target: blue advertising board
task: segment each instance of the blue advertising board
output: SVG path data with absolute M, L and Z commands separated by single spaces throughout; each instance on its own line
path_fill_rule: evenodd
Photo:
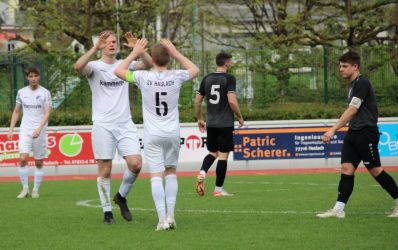
M 234 151 L 234 160 L 254 160 L 277 159 L 317 158 L 321 158 L 340 157 L 341 148 L 347 128 L 344 128 L 335 134 L 328 145 L 322 142 L 322 135 L 330 128 L 324 127 L 300 127 L 298 128 L 280 128 L 248 129 L 243 129 L 235 130 L 234 141 L 235 146 Z
M 380 132 L 379 151 L 381 157 L 398 157 L 398 124 L 380 124 L 379 127 Z
M 235 146 L 234 151 L 234 160 L 255 160 L 278 159 L 294 159 L 317 158 L 339 158 L 341 155 L 341 149 L 346 132 L 348 128 L 346 127 L 340 129 L 327 145 L 321 141 L 322 136 L 330 127 L 291 127 L 289 128 L 261 128 L 239 129 L 235 130 L 234 141 Z M 379 151 L 381 157 L 398 157 L 398 124 L 379 124 L 380 134 Z

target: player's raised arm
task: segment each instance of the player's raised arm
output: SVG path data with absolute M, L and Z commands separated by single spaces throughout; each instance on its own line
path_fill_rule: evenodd
M 143 59 L 137 64 L 135 66 L 136 69 L 139 70 L 150 68 L 153 66 L 151 56 L 146 52 L 145 52 L 141 55 L 141 59 Z M 124 46 L 129 47 L 127 48 L 133 49 L 138 40 L 131 32 L 126 32 L 124 36 L 126 40 L 127 43 L 124 43 Z
M 129 55 L 129 56 L 124 59 L 119 65 L 114 72 L 115 75 L 124 80 L 128 80 L 126 76 L 128 72 L 128 68 L 132 61 L 136 59 L 147 51 L 146 47 L 148 42 L 146 39 L 139 39 L 136 43 L 132 51 Z
M 95 55 L 97 51 L 102 50 L 106 45 L 106 40 L 111 34 L 111 33 L 106 31 L 106 32 L 101 33 L 99 39 L 95 45 L 88 51 L 79 58 L 74 65 L 74 69 L 78 72 L 83 75 L 87 75 L 89 73 L 89 69 L 87 66 L 87 64 L 93 55 Z
M 179 52 L 175 47 L 170 40 L 166 39 L 161 39 L 160 43 L 165 47 L 166 47 L 171 57 L 175 58 L 186 70 L 190 73 L 191 79 L 196 77 L 197 76 L 199 72 L 199 68 L 191 61 Z
M 10 125 L 10 126 L 7 137 L 10 140 L 12 140 L 13 135 L 13 131 L 18 120 L 21 112 L 21 104 L 16 104 L 16 105 L 12 114 Z

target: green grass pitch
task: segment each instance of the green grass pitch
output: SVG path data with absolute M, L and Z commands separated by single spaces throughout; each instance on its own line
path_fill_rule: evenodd
M 121 218 L 118 208 L 114 206 L 115 224 L 110 226 L 102 224 L 102 211 L 99 205 L 96 180 L 58 181 L 45 181 L 42 186 L 39 199 L 16 199 L 21 187 L 19 183 L 0 183 L 0 212 L 1 218 L 0 249 L 239 249 L 398 249 L 398 218 L 389 218 L 385 216 L 393 209 L 394 202 L 368 173 L 356 173 L 355 188 L 347 207 L 345 219 L 318 219 L 316 213 L 331 208 L 336 200 L 339 174 L 329 174 L 230 176 L 226 178 L 225 190 L 236 194 L 232 197 L 211 197 L 215 179 L 209 176 L 206 180 L 206 195 L 200 198 L 195 192 L 195 177 L 179 177 L 179 194 L 177 199 L 176 214 L 177 230 L 156 232 L 157 217 L 150 191 L 149 179 L 139 179 L 127 198 L 134 217 L 132 222 L 126 222 Z M 112 197 L 118 188 L 121 180 L 112 180 Z M 398 181 L 398 172 L 393 172 L 393 177 Z

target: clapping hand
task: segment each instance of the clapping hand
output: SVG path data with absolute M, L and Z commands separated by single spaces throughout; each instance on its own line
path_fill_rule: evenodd
M 123 44 L 123 45 L 131 49 L 133 49 L 136 44 L 138 39 L 130 32 L 126 32 L 124 35 L 124 36 L 126 40 L 128 42 Z

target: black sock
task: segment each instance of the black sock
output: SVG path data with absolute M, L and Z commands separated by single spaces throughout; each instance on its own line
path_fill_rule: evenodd
M 227 169 L 227 160 L 218 160 L 217 166 L 216 169 L 216 186 L 218 187 L 222 187 L 224 183 L 225 178 Z
M 341 176 L 338 188 L 338 196 L 337 201 L 342 202 L 346 204 L 348 201 L 353 190 L 354 186 L 354 180 L 355 176 L 353 175 L 349 175 L 341 174 Z
M 124 197 L 118 192 L 117 194 L 116 194 L 119 199 L 124 202 L 126 202 L 126 198 Z
M 398 188 L 396 183 L 392 177 L 387 173 L 383 170 L 376 178 L 375 176 L 376 181 L 388 192 L 393 199 L 397 199 L 398 197 Z
M 203 170 L 207 173 L 209 169 L 212 165 L 214 162 L 216 158 L 213 155 L 209 154 L 204 158 L 202 165 L 201 170 Z

